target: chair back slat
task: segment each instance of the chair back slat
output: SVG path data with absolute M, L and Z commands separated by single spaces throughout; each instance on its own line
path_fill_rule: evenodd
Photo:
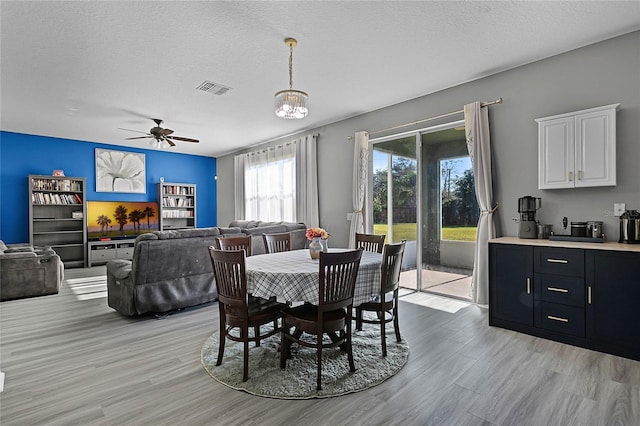
M 363 250 L 360 249 L 351 251 L 335 253 L 320 253 L 320 259 L 319 282 L 319 310 L 327 311 L 345 307 L 352 305 L 354 296 L 356 279 Z
M 266 253 L 275 253 L 287 251 L 291 250 L 291 233 L 278 233 L 276 234 L 263 234 L 263 239 Z
M 245 250 L 247 257 L 252 255 L 252 235 L 243 235 L 239 236 L 233 235 L 235 236 L 225 236 L 216 238 L 215 248 L 221 250 Z
M 245 253 L 244 249 L 238 250 L 219 250 L 210 245 L 209 250 L 220 303 L 227 305 L 235 306 L 238 308 L 246 307 L 247 299 L 247 291 L 245 261 Z
M 355 235 L 355 242 L 356 248 L 362 248 L 366 251 L 373 252 L 382 253 L 383 248 L 386 235 L 378 235 L 357 233 Z
M 381 293 L 387 293 L 393 291 L 398 288 L 399 284 L 402 261 L 406 243 L 404 240 L 403 242 L 394 244 L 388 244 L 384 246 L 383 253 L 383 257 L 381 269 Z

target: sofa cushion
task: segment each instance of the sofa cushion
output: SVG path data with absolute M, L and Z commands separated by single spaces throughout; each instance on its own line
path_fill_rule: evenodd
M 226 228 L 217 228 L 220 230 L 220 234 L 224 235 L 235 234 L 240 234 L 242 233 L 242 229 L 239 227 L 230 227 Z
M 9 247 L 4 250 L 5 253 L 9 253 L 26 252 L 34 252 L 34 251 L 33 247 L 29 246 L 22 246 L 18 247 Z
M 0 254 L 1 257 L 14 259 L 19 258 L 33 258 L 37 257 L 37 254 L 33 251 L 4 251 L 6 252 Z
M 195 238 L 208 237 L 220 235 L 220 230 L 216 227 L 212 227 L 208 228 L 198 228 L 177 230 L 159 231 L 152 232 L 157 236 L 159 240 L 173 239 L 186 238 Z
M 249 228 L 254 228 L 258 226 L 259 226 L 260 221 L 250 220 L 235 220 L 230 223 L 229 226 L 230 227 Z
M 288 231 L 286 227 L 282 225 L 272 225 L 268 226 L 263 226 L 256 228 L 250 228 L 241 230 L 243 233 L 256 236 L 260 236 L 264 234 L 279 233 L 286 232 Z

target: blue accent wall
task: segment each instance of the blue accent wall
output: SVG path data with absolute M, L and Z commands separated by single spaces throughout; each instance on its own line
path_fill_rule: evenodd
M 216 183 L 216 158 L 173 153 L 169 151 L 149 150 L 80 141 L 0 131 L 0 238 L 6 243 L 29 242 L 29 219 L 28 174 L 51 175 L 54 169 L 62 169 L 67 177 L 86 177 L 86 200 L 123 201 L 157 201 L 157 184 L 162 176 L 166 182 L 189 183 L 197 185 L 197 209 L 196 213 L 197 227 L 206 227 L 217 226 L 216 207 L 217 192 Z M 95 148 L 145 153 L 147 194 L 109 193 L 95 191 Z

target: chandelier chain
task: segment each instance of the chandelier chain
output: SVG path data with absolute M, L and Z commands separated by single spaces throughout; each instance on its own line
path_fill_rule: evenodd
M 293 52 L 293 45 L 290 45 L 289 66 L 289 75 L 290 91 L 293 87 L 292 82 L 292 72 Z

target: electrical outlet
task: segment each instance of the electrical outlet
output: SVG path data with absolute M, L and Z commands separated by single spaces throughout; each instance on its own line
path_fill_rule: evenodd
M 625 203 L 614 203 L 614 216 L 618 217 L 622 215 L 624 212 L 626 207 Z
M 347 221 L 352 221 L 353 214 L 351 213 L 347 213 Z

